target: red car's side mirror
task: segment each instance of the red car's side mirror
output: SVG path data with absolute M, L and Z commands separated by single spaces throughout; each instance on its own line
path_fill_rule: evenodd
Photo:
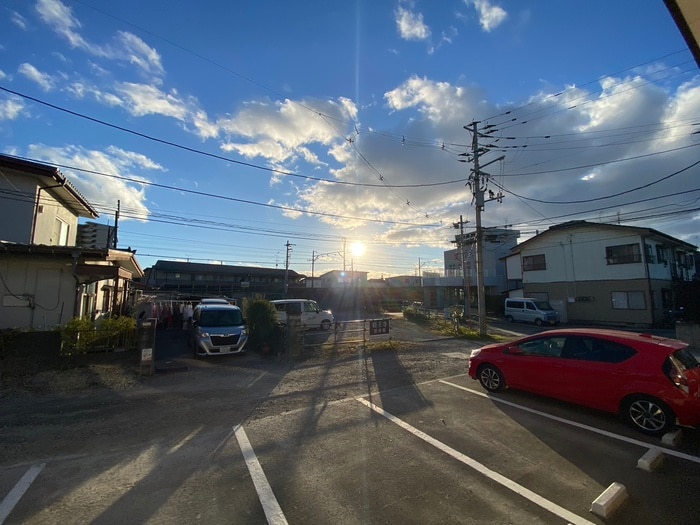
M 511 346 L 507 348 L 508 353 L 512 355 L 518 355 L 522 354 L 522 350 L 517 346 Z

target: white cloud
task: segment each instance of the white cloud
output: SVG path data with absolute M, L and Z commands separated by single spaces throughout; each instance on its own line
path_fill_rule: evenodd
M 149 46 L 141 39 L 137 36 L 131 33 L 120 31 L 117 35 L 117 41 L 122 44 L 122 48 L 114 51 L 112 55 L 113 57 L 126 60 L 136 65 L 141 69 L 154 75 L 161 76 L 164 72 L 160 54 L 154 49 Z
M 51 147 L 41 144 L 33 144 L 28 147 L 27 155 L 31 158 L 39 159 L 50 164 L 59 164 L 102 173 L 146 181 L 145 177 L 138 172 L 142 169 L 163 170 L 159 165 L 142 154 L 126 151 L 116 147 L 109 147 L 106 152 L 91 150 L 78 146 L 71 145 L 60 147 Z M 125 220 L 136 217 L 146 219 L 150 213 L 146 203 L 145 187 L 136 183 L 131 183 L 115 178 L 64 168 L 60 170 L 68 177 L 76 188 L 94 207 L 115 209 L 118 200 L 123 210 L 129 210 L 121 218 Z
M 0 100 L 0 121 L 5 120 L 13 120 L 17 118 L 25 107 L 23 100 L 17 97 L 11 97 L 4 100 Z
M 156 50 L 150 47 L 139 37 L 130 33 L 121 31 L 114 37 L 114 43 L 102 45 L 85 40 L 79 31 L 82 26 L 80 22 L 73 14 L 71 9 L 59 0 L 37 0 L 36 9 L 44 23 L 48 25 L 60 36 L 66 39 L 73 48 L 79 49 L 91 55 L 106 59 L 127 62 L 137 66 L 142 71 L 155 77 L 154 81 L 164 73 L 160 55 Z
M 18 69 L 18 72 L 30 80 L 38 84 L 41 88 L 43 90 L 48 92 L 54 88 L 54 81 L 49 74 L 40 72 L 36 67 L 28 63 L 21 63 Z
M 423 77 L 412 76 L 400 86 L 386 93 L 384 97 L 389 107 L 393 110 L 403 110 L 413 108 L 417 108 L 432 121 L 439 122 L 450 122 L 463 121 L 467 108 L 474 107 L 476 100 L 474 94 L 459 86 L 453 86 L 445 82 L 435 82 Z
M 400 37 L 405 40 L 418 40 L 420 41 L 429 39 L 431 34 L 430 29 L 423 21 L 423 15 L 420 13 L 414 13 L 400 6 L 395 10 L 395 20 Z
M 36 9 L 42 19 L 46 24 L 51 26 L 56 33 L 66 38 L 72 47 L 86 50 L 90 47 L 83 39 L 77 31 L 81 26 L 80 22 L 72 15 L 72 10 L 60 1 L 56 0 L 38 0 L 36 4 Z
M 117 93 L 121 96 L 125 109 L 131 114 L 135 116 L 143 116 L 151 114 L 158 114 L 174 118 L 183 121 L 185 120 L 189 112 L 187 103 L 180 98 L 174 90 L 169 93 L 165 93 L 155 86 L 152 85 L 124 82 L 119 84 L 116 88 Z
M 341 98 L 336 101 L 313 101 L 305 100 L 297 102 L 289 100 L 274 103 L 252 102 L 232 117 L 220 120 L 216 122 L 223 132 L 246 139 L 246 143 L 230 139 L 221 146 L 226 151 L 236 151 L 249 158 L 262 157 L 277 163 L 287 162 L 299 157 L 314 164 L 319 163 L 318 157 L 306 147 L 311 144 L 330 145 L 334 142 L 344 140 L 337 130 L 337 120 L 344 129 L 357 118 L 357 109 L 351 99 Z
M 26 19 L 20 14 L 16 11 L 12 11 L 10 16 L 10 20 L 18 27 L 23 30 L 27 30 L 28 26 Z
M 507 17 L 507 12 L 499 6 L 495 6 L 488 0 L 464 0 L 466 5 L 473 5 L 479 14 L 479 20 L 483 30 L 489 32 L 502 24 Z

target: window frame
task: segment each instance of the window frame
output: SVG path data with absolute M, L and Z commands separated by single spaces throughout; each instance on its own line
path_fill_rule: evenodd
M 546 260 L 546 254 L 535 254 L 537 255 L 522 256 L 522 271 L 538 271 L 547 269 Z
M 642 254 L 639 243 L 628 243 L 630 244 L 606 246 L 605 249 L 606 261 L 607 265 L 630 264 L 642 263 Z
M 633 310 L 638 311 L 643 310 L 647 310 L 647 301 L 645 291 L 633 290 L 627 291 L 610 291 L 611 305 L 612 310 Z M 639 307 L 640 303 L 639 299 L 641 299 L 642 306 Z

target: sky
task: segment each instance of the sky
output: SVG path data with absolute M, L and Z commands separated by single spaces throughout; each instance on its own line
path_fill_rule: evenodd
M 203 1 L 141 0 L 4 0 L 0 6 L 0 152 L 58 167 L 99 212 L 98 223 L 113 225 L 119 207 L 118 247 L 133 249 L 143 269 L 163 260 L 284 268 L 309 276 L 342 269 L 368 272 L 370 278 L 443 271 L 443 251 L 454 248 L 455 222 L 464 221 L 464 232 L 473 232 L 477 221 L 471 188 L 475 128 L 484 193 L 503 196 L 486 202 L 480 219 L 484 228 L 513 228 L 523 241 L 556 224 L 576 220 L 649 227 L 698 246 L 700 242 L 700 71 L 662 0 L 366 0 L 285 2 L 274 0 Z

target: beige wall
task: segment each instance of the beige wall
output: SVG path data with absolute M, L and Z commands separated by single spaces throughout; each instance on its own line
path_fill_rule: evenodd
M 618 325 L 648 326 L 654 324 L 655 320 L 652 315 L 648 290 L 650 285 L 646 279 L 631 280 L 596 281 L 525 284 L 523 288 L 525 296 L 542 293 L 546 293 L 549 301 L 563 301 L 566 306 L 568 322 L 573 323 L 596 323 Z M 646 310 L 624 310 L 612 308 L 611 292 L 640 291 L 645 293 Z M 575 300 L 589 297 L 591 301 Z

